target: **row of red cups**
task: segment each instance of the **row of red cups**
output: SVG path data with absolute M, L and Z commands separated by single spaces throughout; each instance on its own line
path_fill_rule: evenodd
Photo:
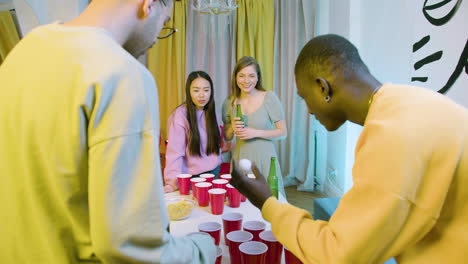
M 180 194 L 184 195 L 188 195 L 190 192 L 190 186 L 187 185 L 187 180 L 196 179 L 201 182 L 202 181 L 206 181 L 212 183 L 215 178 L 215 176 L 216 175 L 207 173 L 208 174 L 202 174 L 198 177 L 192 178 L 192 174 L 180 174 L 177 176 Z M 227 180 L 229 182 L 232 178 L 231 174 L 223 174 L 218 177 L 221 179 Z M 241 196 L 241 200 L 242 202 L 246 201 L 246 197 L 242 195 Z M 248 174 L 249 179 L 250 178 L 255 178 L 254 174 Z M 192 186 L 192 191 L 193 189 L 193 184 Z
M 233 231 L 227 234 L 227 244 L 228 244 L 231 263 L 250 264 L 279 264 L 281 263 L 283 248 L 285 253 L 285 264 L 303 264 L 299 259 L 280 243 L 279 243 L 270 230 L 259 233 L 260 241 L 256 241 L 254 235 L 247 231 L 238 231 Z
M 238 208 L 241 202 L 246 200 L 244 196 L 239 191 L 229 184 L 230 174 L 221 175 L 222 179 L 214 179 L 214 174 L 203 174 L 199 177 L 191 178 L 191 174 L 180 174 L 178 176 L 179 190 L 180 194 L 185 195 L 189 194 L 190 184 L 192 188 L 192 193 L 195 199 L 198 200 L 198 204 L 201 208 L 211 204 L 211 210 L 213 214 L 218 215 L 223 213 L 224 202 L 227 198 L 228 206 L 234 208 Z
M 276 239 L 271 231 L 265 231 L 266 224 L 261 221 L 247 221 L 242 225 L 243 216 L 239 213 L 227 213 L 222 216 L 225 241 L 228 246 L 231 260 L 231 263 L 252 264 L 263 263 L 274 264 L 281 263 L 283 247 Z M 220 242 L 221 224 L 214 222 L 206 222 L 198 225 L 198 231 L 207 233 L 211 235 L 215 241 L 215 244 L 219 246 Z M 286 264 L 298 264 L 302 262 L 284 247 L 285 255 Z M 221 259 L 218 248 L 218 254 L 217 264 Z M 243 231 L 241 228 L 243 225 Z
M 193 175 L 184 173 L 182 174 L 177 175 L 177 179 L 179 188 L 179 191 L 181 195 L 188 195 L 190 192 L 190 178 L 191 180 Z M 207 173 L 208 174 L 202 174 L 198 177 L 193 178 L 196 179 L 200 182 L 204 181 L 212 183 L 215 178 L 215 176 L 216 175 Z M 220 176 L 220 179 L 224 179 L 228 181 L 229 182 L 231 178 L 231 174 L 224 174 Z

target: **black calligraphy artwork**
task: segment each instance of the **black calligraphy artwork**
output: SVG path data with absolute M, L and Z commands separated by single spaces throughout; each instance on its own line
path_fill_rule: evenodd
M 453 0 L 444 0 L 434 4 L 429 5 L 427 4 L 428 0 L 425 0 L 423 5 L 422 12 L 427 21 L 436 27 L 443 26 L 451 20 L 456 14 L 463 0 L 457 0 L 453 7 L 443 16 L 438 18 L 430 14 L 430 11 L 445 7 Z M 456 81 L 463 73 L 468 75 L 468 39 L 467 37 L 463 50 L 453 71 L 448 78 L 447 82 L 437 91 L 444 94 L 453 86 Z M 444 50 L 439 50 L 418 61 L 413 66 L 415 71 L 428 64 L 438 62 L 444 55 Z M 431 35 L 426 35 L 413 44 L 413 53 L 415 53 L 431 41 Z M 426 82 L 429 80 L 429 76 L 420 77 L 416 76 L 411 78 L 411 82 Z

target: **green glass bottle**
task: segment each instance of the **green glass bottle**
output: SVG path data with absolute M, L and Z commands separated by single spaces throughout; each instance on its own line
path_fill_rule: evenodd
M 238 103 L 237 105 L 236 112 L 236 117 L 239 117 L 240 119 L 240 121 L 244 122 L 244 126 L 246 126 L 244 117 L 243 116 L 241 108 L 241 104 Z
M 276 170 L 276 157 L 271 157 L 270 167 L 269 174 L 267 181 L 270 187 L 272 193 L 278 200 L 278 178 Z

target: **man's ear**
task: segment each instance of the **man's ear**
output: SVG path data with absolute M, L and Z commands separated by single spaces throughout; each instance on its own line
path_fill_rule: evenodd
M 320 90 L 320 92 L 324 99 L 325 98 L 331 98 L 332 94 L 332 90 L 330 85 L 328 81 L 324 78 L 322 77 L 318 77 L 317 79 L 316 77 L 316 82 Z
M 139 13 L 139 17 L 141 18 L 145 18 L 149 16 L 154 10 L 154 4 L 159 0 L 143 0 L 141 4 L 140 3 Z

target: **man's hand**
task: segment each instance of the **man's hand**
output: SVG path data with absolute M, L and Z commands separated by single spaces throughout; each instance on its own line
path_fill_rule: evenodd
M 272 194 L 269 186 L 263 175 L 259 171 L 254 162 L 252 165 L 252 171 L 255 175 L 257 179 L 249 179 L 244 172 L 240 167 L 237 160 L 233 159 L 232 165 L 233 167 L 231 174 L 232 176 L 230 183 L 245 196 L 251 201 L 251 203 L 261 210 L 264 203 Z

